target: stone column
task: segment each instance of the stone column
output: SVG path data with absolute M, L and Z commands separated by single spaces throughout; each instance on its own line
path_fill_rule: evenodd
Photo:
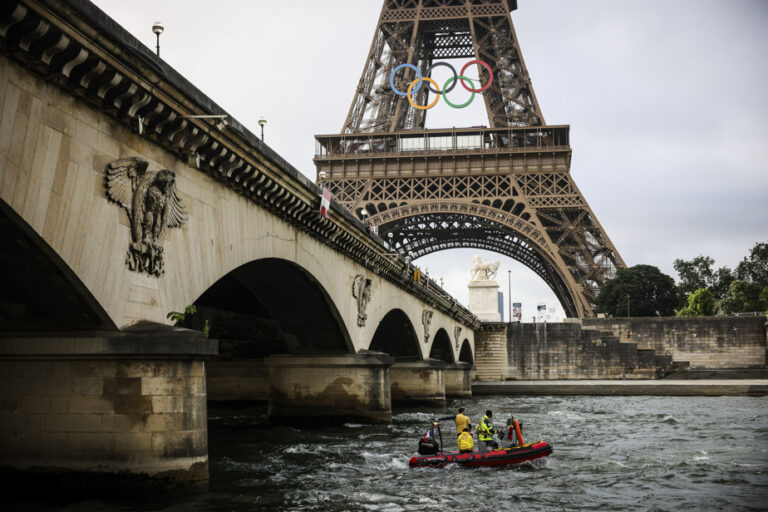
M 483 323 L 480 329 L 475 332 L 475 380 L 498 381 L 505 380 L 508 375 L 508 362 L 509 358 L 507 346 L 507 323 Z
M 89 482 L 93 492 L 108 492 L 109 488 L 124 489 L 128 482 L 134 490 L 144 487 L 159 491 L 181 484 L 206 483 L 208 476 L 206 383 L 204 360 L 217 352 L 217 341 L 206 339 L 200 332 L 143 322 L 130 330 L 99 337 L 57 338 L 9 338 L 0 340 L 0 459 L 4 481 L 45 482 L 45 486 L 60 487 L 67 492 L 75 484 Z
M 493 280 L 475 280 L 468 283 L 469 299 L 469 309 L 474 314 L 483 322 L 497 322 L 501 321 L 501 316 L 499 312 L 499 299 L 498 290 L 499 286 L 497 282 Z
M 472 364 L 465 362 L 459 362 L 447 365 L 444 371 L 445 385 L 445 393 L 447 398 L 456 397 L 472 397 L 471 384 L 471 376 Z
M 348 422 L 391 423 L 390 367 L 395 360 L 384 353 L 368 352 L 354 355 L 322 356 L 277 355 L 266 358 L 270 376 L 268 415 L 271 421 L 277 423 L 300 424 L 338 424 Z
M 415 405 L 442 406 L 446 405 L 445 381 L 444 370 L 447 363 L 434 359 L 406 362 L 397 362 L 391 367 L 392 405 Z
M 209 401 L 242 401 L 267 403 L 269 398 L 269 368 L 263 359 L 245 359 L 241 360 L 212 360 L 207 363 L 207 392 Z

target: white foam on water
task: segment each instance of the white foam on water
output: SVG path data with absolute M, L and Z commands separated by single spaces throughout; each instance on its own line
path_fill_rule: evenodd
M 350 428 L 360 428 L 364 426 L 362 424 L 350 423 L 345 423 L 344 422 L 343 427 Z

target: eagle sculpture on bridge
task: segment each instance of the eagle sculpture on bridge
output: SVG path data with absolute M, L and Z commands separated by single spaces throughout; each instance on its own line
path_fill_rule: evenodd
M 158 276 L 164 273 L 162 244 L 166 227 L 179 227 L 187 220 L 187 214 L 176 191 L 175 174 L 169 170 L 147 171 L 148 162 L 138 157 L 131 157 L 112 162 L 107 166 L 105 181 L 107 197 L 126 209 L 130 222 L 132 240 L 127 255 L 126 262 L 130 270 Z

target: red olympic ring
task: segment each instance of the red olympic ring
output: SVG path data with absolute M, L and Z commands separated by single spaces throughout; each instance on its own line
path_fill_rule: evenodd
M 492 70 L 490 66 L 486 62 L 479 60 L 473 60 L 465 64 L 458 75 L 464 75 L 466 70 L 470 65 L 475 64 L 480 64 L 488 70 L 489 74 L 489 79 L 485 86 L 479 89 L 475 89 L 469 88 L 464 82 L 464 78 L 460 79 L 463 87 L 470 92 L 477 93 L 485 91 L 492 84 L 494 75 Z

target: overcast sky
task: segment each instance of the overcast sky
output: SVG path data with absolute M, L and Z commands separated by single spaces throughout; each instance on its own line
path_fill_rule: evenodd
M 734 266 L 756 242 L 768 240 L 768 0 L 521 0 L 512 17 L 534 88 L 547 124 L 570 124 L 573 155 L 571 174 L 628 266 L 648 263 L 677 278 L 672 266 L 673 259 L 709 255 L 720 265 Z M 314 134 L 339 133 L 353 97 L 375 31 L 382 0 L 205 1 L 191 0 L 96 0 L 96 4 L 150 48 L 156 46 L 151 24 L 159 20 L 167 27 L 161 37 L 161 57 L 254 133 L 259 133 L 258 118 L 266 117 L 265 142 L 314 181 Z M 556 298 L 537 276 L 515 261 L 487 251 L 464 249 L 435 253 L 417 261 L 433 276 L 444 276 L 446 289 L 466 305 L 471 256 L 478 253 L 490 260 L 501 260 L 499 283 L 506 294 L 508 269 L 512 271 L 512 298 L 523 303 L 523 318 L 530 321 L 538 301 L 556 305 Z M 462 113 L 441 104 L 429 112 L 428 128 L 489 124 L 481 100 Z

